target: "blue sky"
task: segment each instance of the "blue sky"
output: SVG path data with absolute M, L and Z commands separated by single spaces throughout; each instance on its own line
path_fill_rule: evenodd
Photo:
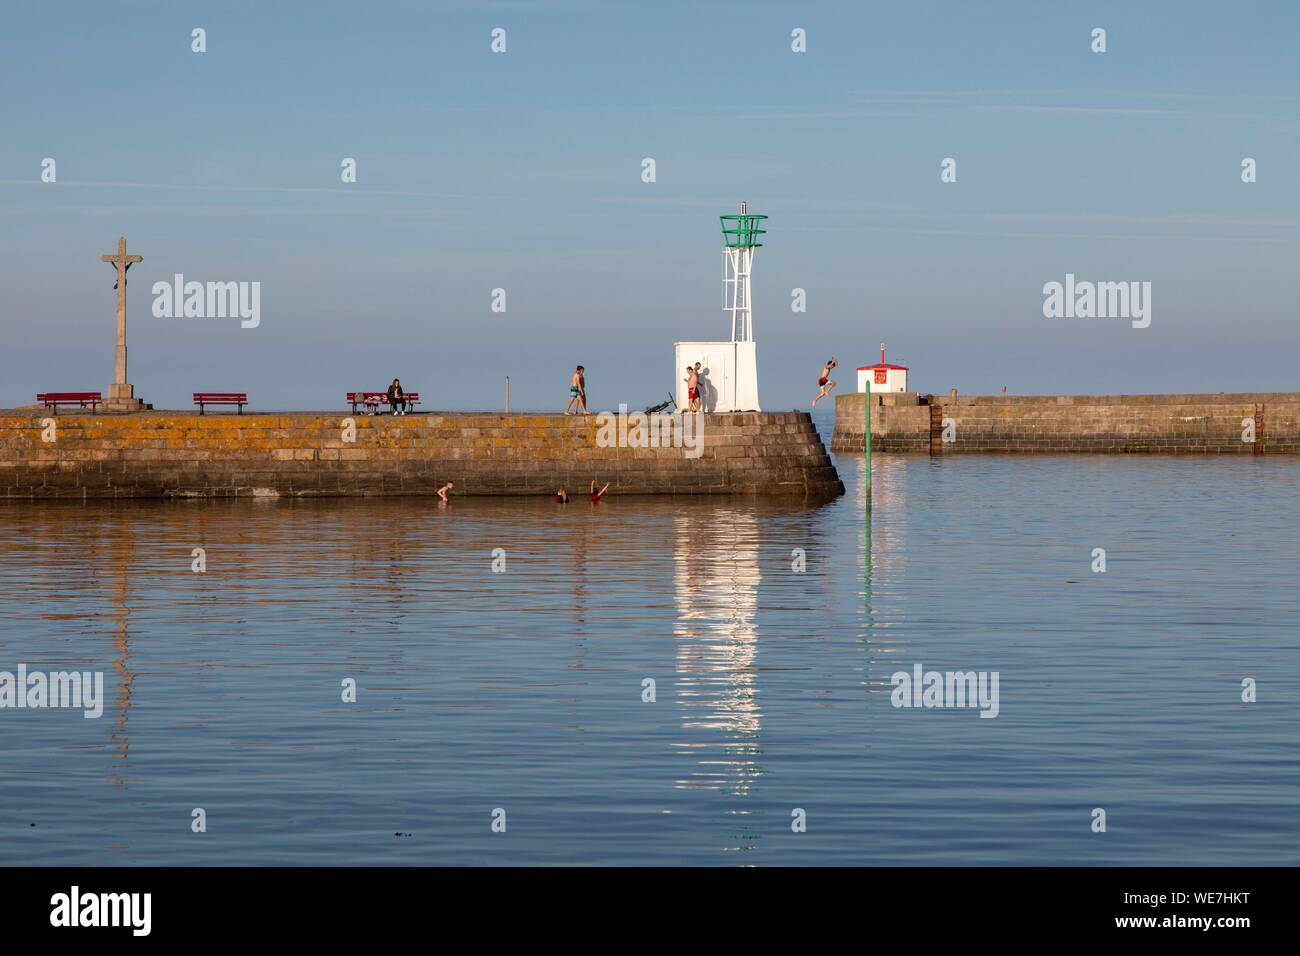
M 1300 77 L 1294 50 L 1300 5 L 1288 2 L 1180 3 L 721 3 L 125 2 L 14 5 L 0 41 L 4 136 L 0 140 L 1 405 L 29 404 L 37 390 L 108 387 L 114 337 L 112 273 L 100 260 L 122 232 L 145 261 L 130 272 L 130 381 L 156 407 L 185 407 L 193 389 L 247 390 L 258 408 L 331 408 L 353 387 L 382 387 L 396 374 L 432 408 L 497 408 L 509 373 L 515 408 L 561 408 L 573 364 L 586 364 L 594 409 L 661 400 L 674 381 L 672 342 L 729 336 L 720 303 L 718 218 L 744 200 L 771 219 L 754 267 L 754 324 L 764 408 L 808 407 L 822 361 L 833 352 L 849 371 L 873 359 L 882 340 L 922 391 L 1049 393 L 1297 389 L 1295 272 L 1300 245 Z M 1123 319 L 1044 319 L 1042 286 L 1069 273 L 1083 279 L 1152 282 L 1152 326 L 1135 330 Z M 195 280 L 261 281 L 261 323 L 152 317 L 150 284 L 179 272 Z M 39 182 L 42 158 L 57 160 L 58 183 Z M 358 183 L 340 182 L 342 158 L 358 160 Z M 1241 183 L 1242 157 L 1258 161 L 1258 183 Z M 191 28 L 206 28 L 208 52 L 191 53 Z M 489 51 L 492 28 L 507 29 L 507 53 Z M 1107 29 L 1107 53 L 1090 52 L 1092 28 Z M 957 183 L 939 182 L 944 157 L 957 159 Z M 807 54 L 790 51 L 793 28 L 807 30 Z M 793 288 L 806 289 L 807 313 L 790 311 Z M 657 182 L 641 182 L 642 158 L 656 159 Z M 489 310 L 495 287 L 507 291 L 507 313 Z

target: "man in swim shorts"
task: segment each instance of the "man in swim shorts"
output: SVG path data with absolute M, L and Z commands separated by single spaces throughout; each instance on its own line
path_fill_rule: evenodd
M 830 372 L 838 365 L 836 360 L 833 356 L 825 365 L 822 373 L 818 381 L 820 391 L 811 404 L 813 408 L 821 397 L 826 397 L 836 385 L 835 381 L 829 379 Z
M 588 414 L 586 405 L 585 384 L 585 368 L 579 364 L 571 378 L 570 391 L 571 395 L 565 410 L 565 415 L 570 414 L 576 401 L 582 415 Z

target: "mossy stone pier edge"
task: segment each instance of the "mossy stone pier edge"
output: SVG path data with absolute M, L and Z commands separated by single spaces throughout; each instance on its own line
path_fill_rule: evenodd
M 600 416 L 437 412 L 392 417 L 319 412 L 221 414 L 169 411 L 114 414 L 23 409 L 0 412 L 0 488 L 6 499 L 431 495 L 444 481 L 455 481 L 455 495 L 550 495 L 559 487 L 582 495 L 593 478 L 611 482 L 610 495 L 758 495 L 825 501 L 844 493 L 844 487 L 807 412 L 707 414 L 697 458 L 682 447 L 621 447 L 598 440 Z M 349 441 L 347 419 L 356 431 Z

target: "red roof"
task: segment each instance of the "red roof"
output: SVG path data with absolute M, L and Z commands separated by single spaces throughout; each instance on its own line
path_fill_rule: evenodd
M 858 370 L 866 370 L 889 369 L 908 371 L 907 366 L 898 365 L 885 362 L 885 350 L 882 344 L 880 362 L 874 365 L 858 367 Z

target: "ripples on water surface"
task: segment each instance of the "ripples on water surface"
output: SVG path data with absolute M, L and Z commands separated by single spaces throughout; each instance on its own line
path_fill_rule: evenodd
M 1300 652 L 1297 648 L 1298 459 L 878 456 L 872 533 L 864 524 L 861 457 L 838 457 L 848 495 L 823 507 L 737 499 L 612 498 L 601 504 L 455 498 L 444 510 L 426 500 L 10 503 L 0 507 L 0 668 L 104 670 L 108 705 L 98 721 L 57 710 L 0 710 L 0 863 L 191 864 L 691 863 L 696 864 L 1296 864 Z M 1000 671 L 1001 714 L 892 708 L 888 677 L 919 662 L 932 669 Z M 1242 677 L 1258 680 L 1259 703 L 1240 703 Z M 1092 807 L 1107 808 L 1108 833 L 1090 833 Z M 190 833 L 191 808 L 207 810 L 208 833 Z M 207 574 L 190 572 L 192 548 L 207 548 Z M 507 810 L 508 833 L 489 832 L 492 808 Z M 359 702 L 340 702 L 343 678 L 357 678 Z M 1090 573 L 1093 547 L 1107 549 L 1107 573 Z M 793 807 L 807 810 L 807 833 L 790 832 Z M 657 703 L 642 703 L 642 679 L 657 681 Z M 507 572 L 491 573 L 492 549 L 505 549 Z M 806 549 L 807 572 L 791 572 L 794 548 Z

